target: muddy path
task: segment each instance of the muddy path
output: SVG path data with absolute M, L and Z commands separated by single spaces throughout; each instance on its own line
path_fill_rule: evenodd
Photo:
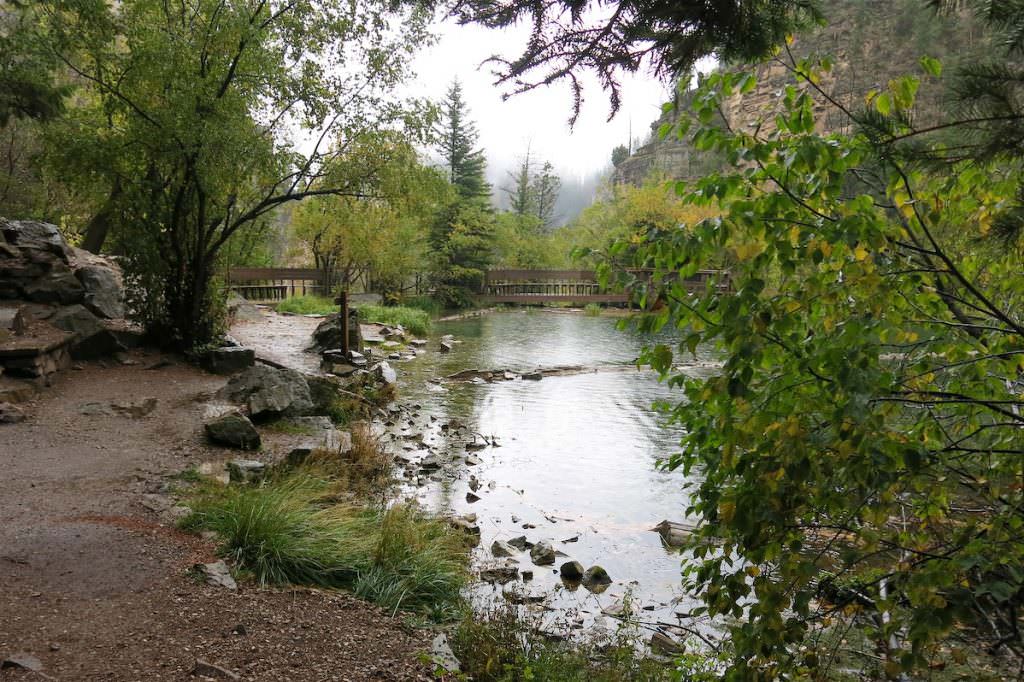
M 305 589 L 274 589 L 243 583 L 236 592 L 198 582 L 188 571 L 194 563 L 214 560 L 214 544 L 175 529 L 174 489 L 182 484 L 174 475 L 202 462 L 232 458 L 236 453 L 207 445 L 201 435 L 204 402 L 226 379 L 204 373 L 173 358 L 135 351 L 127 364 L 90 364 L 64 373 L 33 402 L 23 405 L 28 420 L 0 428 L 0 660 L 22 652 L 41 662 L 43 674 L 58 680 L 189 680 L 197 658 L 219 665 L 248 680 L 402 680 L 426 678 L 417 657 L 428 646 L 427 633 L 410 631 L 372 606 L 348 596 Z M 139 418 L 102 407 L 113 403 L 152 404 L 154 409 Z M 18 668 L 3 668 L 0 680 L 45 678 Z M 259 457 L 275 457 L 273 438 Z

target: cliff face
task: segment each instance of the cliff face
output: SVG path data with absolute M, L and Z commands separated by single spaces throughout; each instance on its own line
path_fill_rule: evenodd
M 796 37 L 790 49 L 796 58 L 830 55 L 835 63 L 823 86 L 834 98 L 855 109 L 862 105 L 867 91 L 885 87 L 889 80 L 905 74 L 922 75 L 919 58 L 926 55 L 940 59 L 947 68 L 983 50 L 986 38 L 979 24 L 968 14 L 940 17 L 923 8 L 920 0 L 827 0 L 822 4 L 829 25 Z M 673 179 L 695 178 L 720 166 L 719 160 L 692 147 L 689 140 L 670 135 L 660 139 L 657 132 L 664 123 L 672 123 L 688 105 L 685 93 L 677 104 L 677 109 L 664 114 L 651 124 L 649 140 L 617 167 L 613 176 L 614 183 L 639 185 L 653 175 Z M 774 116 L 769 114 L 783 87 L 795 81 L 781 62 L 770 60 L 755 68 L 757 87 L 747 94 L 730 99 L 726 104 L 724 114 L 730 125 L 736 127 L 762 126 L 762 130 L 772 130 Z M 942 111 L 944 98 L 940 82 L 922 82 L 918 97 L 920 118 L 936 118 Z M 847 118 L 822 102 L 818 107 L 819 127 L 824 131 L 837 131 L 848 125 Z

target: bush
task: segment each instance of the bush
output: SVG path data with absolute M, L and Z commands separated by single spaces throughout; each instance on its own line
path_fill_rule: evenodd
M 593 303 L 586 305 L 584 309 L 584 315 L 591 317 L 597 317 L 601 315 L 602 309 L 600 305 Z
M 214 530 L 223 538 L 221 551 L 241 570 L 250 571 L 261 584 L 301 584 L 347 589 L 394 612 L 408 610 L 439 620 L 451 618 L 461 606 L 460 590 L 466 582 L 466 542 L 442 521 L 429 517 L 412 505 L 400 504 L 383 511 L 347 501 L 346 489 L 337 482 L 300 470 L 254 487 L 235 486 L 210 490 L 194 503 L 194 511 L 183 524 L 188 528 Z

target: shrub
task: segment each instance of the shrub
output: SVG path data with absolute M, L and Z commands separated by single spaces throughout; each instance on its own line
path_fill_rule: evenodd
M 278 304 L 275 309 L 277 312 L 309 315 L 316 314 L 327 315 L 338 311 L 339 307 L 332 298 L 312 295 L 305 295 L 303 296 L 294 296 L 286 299 Z
M 386 306 L 360 305 L 358 308 L 361 322 L 373 322 L 390 325 L 400 325 L 412 334 L 420 336 L 425 335 L 429 332 L 431 325 L 430 315 L 422 309 L 402 306 Z

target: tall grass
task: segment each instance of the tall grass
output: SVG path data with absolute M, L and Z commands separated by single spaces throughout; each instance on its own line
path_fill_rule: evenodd
M 294 296 L 286 299 L 279 303 L 274 309 L 278 312 L 283 313 L 306 314 L 318 314 L 325 315 L 338 312 L 339 307 L 331 298 L 327 297 L 311 295 L 305 295 L 303 296 Z
M 210 491 L 194 502 L 193 513 L 185 522 L 186 527 L 216 531 L 223 541 L 221 550 L 238 568 L 251 572 L 261 584 L 301 584 L 347 589 L 392 611 L 412 611 L 439 620 L 451 618 L 461 606 L 460 590 L 465 583 L 466 542 L 441 521 L 430 517 L 411 505 L 400 504 L 385 510 L 353 502 L 342 485 L 300 469 L 256 487 L 234 486 Z
M 591 317 L 597 317 L 602 314 L 602 310 L 601 306 L 595 303 L 589 303 L 584 308 L 584 315 Z
M 427 335 L 431 326 L 431 316 L 427 311 L 416 308 L 401 306 L 389 306 L 359 305 L 360 320 L 364 322 L 375 322 L 390 325 L 400 325 L 412 334 L 419 336 Z

